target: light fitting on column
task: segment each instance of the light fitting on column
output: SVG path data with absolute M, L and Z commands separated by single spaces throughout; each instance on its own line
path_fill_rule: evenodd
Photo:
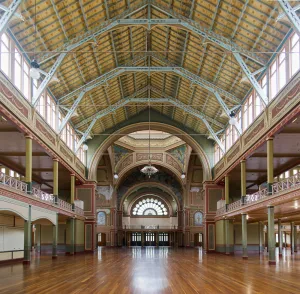
M 40 77 L 40 71 L 38 62 L 34 59 L 31 61 L 30 76 L 32 78 L 38 80 Z
M 182 171 L 181 178 L 184 179 L 186 178 L 186 174 L 183 172 Z
M 87 151 L 88 149 L 88 145 L 87 144 L 83 144 L 82 146 L 84 151 Z
M 113 177 L 115 178 L 113 179 L 118 179 L 119 177 L 117 173 L 115 171 Z

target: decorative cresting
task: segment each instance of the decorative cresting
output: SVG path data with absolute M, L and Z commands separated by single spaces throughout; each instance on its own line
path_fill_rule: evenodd
M 144 197 L 137 200 L 133 205 L 131 211 L 131 215 L 134 216 L 168 216 L 169 212 L 167 204 L 161 199 L 153 195 L 148 195 L 148 197 Z
M 122 128 L 113 133 L 103 142 L 101 144 L 95 152 L 92 157 L 91 161 L 89 165 L 89 175 L 88 179 L 93 180 L 97 180 L 97 167 L 100 160 L 102 156 L 111 145 L 120 138 L 131 133 L 148 129 L 149 123 L 143 122 L 129 125 Z M 208 158 L 206 154 L 200 145 L 189 135 L 180 129 L 171 125 L 155 122 L 151 122 L 151 129 L 156 130 L 163 131 L 175 135 L 184 141 L 190 146 L 191 146 L 195 153 L 197 153 L 202 163 L 204 174 L 203 173 L 204 180 L 212 180 L 211 167 Z

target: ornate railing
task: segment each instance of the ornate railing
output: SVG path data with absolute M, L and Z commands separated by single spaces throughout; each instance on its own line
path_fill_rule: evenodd
M 27 191 L 27 184 L 12 177 L 5 174 L 1 172 L 0 173 L 0 184 L 6 185 L 10 187 L 26 193 Z
M 65 210 L 73 211 L 72 210 L 72 205 L 69 203 L 60 199 L 58 199 L 58 203 L 57 203 L 59 207 Z
M 288 189 L 295 187 L 299 185 L 300 185 L 300 173 L 298 173 L 285 179 L 279 182 L 273 184 L 272 187 L 272 194 L 275 194 L 285 190 Z
M 75 214 L 77 214 L 83 216 L 84 214 L 84 210 L 77 206 L 75 206 L 75 211 L 74 209 Z
M 231 211 L 235 209 L 240 207 L 242 203 L 241 204 L 241 200 L 237 200 L 239 201 L 236 201 L 230 204 L 228 204 L 227 209 L 227 211 Z
M 245 200 L 245 204 L 250 204 L 254 202 L 258 201 L 268 196 L 268 192 L 267 188 L 260 190 L 250 195 L 246 195 Z
M 272 184 L 271 189 L 272 193 L 270 194 L 268 193 L 268 189 L 266 188 L 258 191 L 250 195 L 246 195 L 244 202 L 244 205 L 248 205 L 256 202 L 268 197 L 268 196 L 272 196 L 278 193 L 295 187 L 300 186 L 300 172 L 283 180 L 282 181 Z M 241 199 L 230 204 L 229 203 L 227 210 L 224 206 L 216 211 L 216 216 L 219 216 L 223 214 L 227 211 L 231 211 L 235 209 L 239 208 L 243 205 L 242 204 Z
M 226 206 L 224 206 L 220 208 L 216 211 L 216 216 L 222 215 L 222 214 L 226 212 Z
M 54 196 L 51 194 L 49 194 L 34 187 L 32 187 L 32 196 L 33 196 L 43 201 L 49 202 L 53 204 L 54 202 Z
M 148 230 L 152 230 L 169 229 L 178 229 L 178 227 L 176 226 L 167 226 L 151 225 L 146 225 L 148 226 L 142 225 L 125 225 L 124 224 L 123 229 L 137 229 Z

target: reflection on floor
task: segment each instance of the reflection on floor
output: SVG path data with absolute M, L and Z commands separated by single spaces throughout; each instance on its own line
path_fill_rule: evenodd
M 30 266 L 24 268 L 22 264 L 4 265 L 0 266 L 0 293 L 54 293 L 58 294 L 69 293 L 189 293 L 288 293 L 300 293 L 300 253 L 290 256 L 289 250 L 278 260 L 276 266 L 269 266 L 267 256 L 250 255 L 248 260 L 242 260 L 240 256 L 226 256 L 219 254 L 204 254 L 201 249 L 175 249 L 168 247 L 157 248 L 153 247 L 142 248 L 136 247 L 119 249 L 101 247 L 93 254 L 70 256 L 61 256 L 56 260 L 52 260 L 50 255 L 39 258 L 34 258 Z

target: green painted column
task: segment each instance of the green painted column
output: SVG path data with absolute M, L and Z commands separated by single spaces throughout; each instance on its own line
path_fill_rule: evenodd
M 26 151 L 26 155 L 25 170 L 26 168 L 25 182 L 28 184 L 27 191 L 28 194 L 32 194 L 32 137 L 30 136 L 25 136 Z
M 294 252 L 297 252 L 297 227 L 295 224 L 294 229 L 294 235 L 293 233 L 294 237 Z
M 52 254 L 52 259 L 56 259 L 57 257 L 57 248 L 58 232 L 58 214 L 56 214 L 56 225 L 53 225 L 53 237 Z
M 28 220 L 25 220 L 24 225 L 24 258 L 23 263 L 26 264 L 30 264 L 31 258 L 31 234 L 32 230 L 31 225 L 31 205 L 29 205 L 28 210 Z
M 274 207 L 272 206 L 268 206 L 268 247 L 269 263 L 270 265 L 274 265 L 276 264 L 275 253 L 276 244 L 275 243 L 275 239 L 274 220 Z
M 58 159 L 54 158 L 53 161 L 53 194 L 55 201 L 56 205 L 58 202 Z
M 70 251 L 70 255 L 74 255 L 75 251 L 75 219 L 73 218 L 71 218 L 71 224 L 70 222 L 71 228 L 71 238 Z
M 262 254 L 263 254 L 265 246 L 264 245 L 264 226 L 263 222 L 259 222 L 259 253 Z
M 156 247 L 159 247 L 159 232 L 156 232 Z
M 279 251 L 279 256 L 282 256 L 282 242 L 283 244 L 282 235 L 281 220 L 282 219 L 278 219 L 278 235 Z
M 243 254 L 242 258 L 244 259 L 248 259 L 247 241 L 247 214 L 242 214 L 242 248 Z
M 74 209 L 75 192 L 75 174 L 71 174 L 71 199 L 70 201 L 72 205 L 73 209 Z
M 295 242 L 294 240 L 295 236 L 294 231 L 294 222 L 291 222 L 290 226 L 290 230 L 291 238 L 290 237 L 291 243 L 291 254 L 295 253 L 294 252 L 294 246 Z
M 225 203 L 226 209 L 227 211 L 227 207 L 229 203 L 229 177 L 227 174 L 225 177 Z
M 229 220 L 227 219 L 224 221 L 225 225 L 225 254 L 228 255 L 230 254 L 230 248 L 229 233 Z
M 246 190 L 246 160 L 242 160 L 241 163 L 241 200 L 243 206 L 245 204 Z
M 272 195 L 272 186 L 274 182 L 273 163 L 273 151 L 274 147 L 273 146 L 273 138 L 268 138 L 267 141 L 267 187 L 269 195 Z
M 144 232 L 141 232 L 141 247 L 145 247 L 144 246 L 145 239 Z

